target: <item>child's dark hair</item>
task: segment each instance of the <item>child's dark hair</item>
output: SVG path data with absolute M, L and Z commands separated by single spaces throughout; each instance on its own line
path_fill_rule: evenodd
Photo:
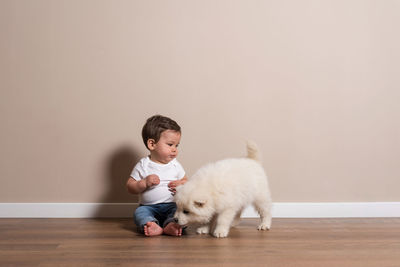
M 179 125 L 173 120 L 167 117 L 160 115 L 154 115 L 148 119 L 143 127 L 142 131 L 142 135 L 143 141 L 146 147 L 147 147 L 147 141 L 150 139 L 154 139 L 156 143 L 159 141 L 162 132 L 168 130 L 172 130 L 181 133 L 181 129 Z

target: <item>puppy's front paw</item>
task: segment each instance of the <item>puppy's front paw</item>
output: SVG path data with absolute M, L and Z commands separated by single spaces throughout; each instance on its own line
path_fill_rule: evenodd
M 270 229 L 270 225 L 264 224 L 263 223 L 259 225 L 257 229 L 260 230 L 269 230 Z
M 229 228 L 221 228 L 217 227 L 214 232 L 214 234 L 213 232 L 214 237 L 221 238 L 227 237 L 229 232 Z
M 197 228 L 196 232 L 198 233 L 196 234 L 209 234 L 209 226 L 203 226 L 198 228 Z

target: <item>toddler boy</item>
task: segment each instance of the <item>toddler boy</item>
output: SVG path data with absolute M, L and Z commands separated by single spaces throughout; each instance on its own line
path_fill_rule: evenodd
M 135 210 L 134 219 L 139 230 L 147 236 L 154 236 L 163 234 L 175 236 L 182 236 L 182 229 L 179 224 L 175 223 L 173 217 L 176 210 L 176 205 L 173 200 L 173 196 L 177 186 L 185 183 L 187 179 L 183 168 L 176 158 L 178 154 L 178 146 L 180 142 L 181 134 L 181 128 L 174 120 L 160 115 L 156 115 L 149 118 L 143 127 L 142 132 L 143 141 L 145 145 L 150 152 L 150 155 L 140 160 L 135 166 L 127 183 L 128 192 L 135 194 L 139 194 L 139 202 L 140 206 Z

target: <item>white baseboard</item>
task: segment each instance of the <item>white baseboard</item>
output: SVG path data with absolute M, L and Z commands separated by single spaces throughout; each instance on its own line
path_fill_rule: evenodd
M 335 218 L 368 217 L 400 217 L 400 202 L 340 202 L 318 203 L 308 203 L 297 202 L 293 203 L 274 203 L 272 213 L 273 217 L 282 218 Z M 249 207 L 243 212 L 242 217 L 258 217 L 256 212 L 253 207 Z
M 117 217 L 132 217 L 134 211 L 138 205 L 134 203 L 0 203 L 0 218 L 78 218 Z
M 138 204 L 126 203 L 0 203 L 0 218 L 86 218 L 109 217 L 132 217 L 134 210 Z M 273 218 L 335 218 L 358 217 L 400 217 L 400 202 L 341 202 L 319 203 L 299 203 L 274 203 L 272 212 Z M 242 218 L 254 218 L 259 217 L 257 213 L 252 207 L 248 207 L 242 214 Z

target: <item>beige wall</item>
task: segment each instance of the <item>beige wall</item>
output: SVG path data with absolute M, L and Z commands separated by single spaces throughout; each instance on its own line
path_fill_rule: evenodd
M 135 162 L 147 153 L 139 136 L 142 125 L 148 116 L 158 113 L 173 117 L 181 124 L 183 131 L 180 160 L 190 176 L 201 164 L 226 157 L 245 155 L 245 138 L 253 139 L 258 143 L 264 154 L 263 164 L 269 174 L 274 200 L 279 202 L 294 201 L 400 201 L 400 141 L 400 74 L 399 1 L 185 1 L 13 1 L 0 0 L 0 84 L 1 88 L 0 137 L 0 202 L 136 202 L 137 198 L 126 193 L 124 184 Z

